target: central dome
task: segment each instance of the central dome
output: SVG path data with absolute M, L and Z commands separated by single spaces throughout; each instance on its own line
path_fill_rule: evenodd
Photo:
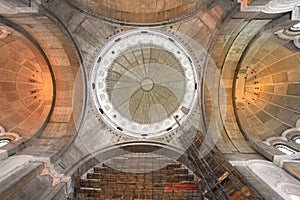
M 166 35 L 159 32 L 137 30 L 139 31 L 131 31 L 112 41 L 103 49 L 93 71 L 93 94 L 96 105 L 107 123 L 118 130 L 132 136 L 147 137 L 160 135 L 173 129 L 186 118 L 192 108 L 197 96 L 196 91 L 197 79 L 192 60 L 184 49 L 178 42 Z
M 122 116 L 141 124 L 149 124 L 161 121 L 165 118 L 170 117 L 178 108 L 183 99 L 185 92 L 185 72 L 177 58 L 172 53 L 161 48 L 150 46 L 138 46 L 123 53 L 115 60 L 108 70 L 108 75 L 106 81 L 108 91 L 109 99 L 115 110 L 119 112 Z

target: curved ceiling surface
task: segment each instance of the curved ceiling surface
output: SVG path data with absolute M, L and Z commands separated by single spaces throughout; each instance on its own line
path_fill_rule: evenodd
M 47 118 L 52 105 L 53 93 L 53 88 L 51 75 L 48 66 L 40 52 L 37 49 L 29 40 L 20 33 L 6 26 L 0 24 L 0 27 L 2 38 L 0 38 L 0 117 L 0 125 L 4 127 L 9 132 L 14 132 L 19 134 L 24 138 L 29 138 L 35 134 L 42 126 Z M 8 33 L 5 35 L 2 33 Z
M 77 0 L 70 2 L 75 4 L 80 8 L 92 13 L 99 15 L 112 20 L 116 20 L 121 22 L 138 23 L 150 23 L 163 22 L 171 20 L 175 20 L 183 16 L 188 15 L 197 10 L 201 8 L 209 2 L 211 1 L 207 0 L 202 1 L 198 0 L 135 0 L 128 1 L 120 0 L 88 0 L 90 1 L 82 0 Z
M 92 78 L 93 84 L 93 97 L 100 113 L 111 126 L 132 136 L 155 136 L 163 134 L 173 129 L 177 126 L 177 122 L 182 122 L 188 117 L 188 111 L 192 109 L 197 98 L 197 92 L 194 85 L 197 84 L 197 77 L 195 67 L 192 63 L 188 53 L 177 41 L 162 33 L 148 30 L 137 30 L 125 33 L 116 39 L 109 42 L 100 55 L 98 60 L 94 68 Z
M 299 51 L 292 43 L 285 40 L 281 40 L 271 33 L 264 33 L 250 46 L 249 51 L 245 57 L 239 70 L 236 88 L 236 110 L 243 129 L 249 135 L 256 135 L 263 140 L 269 137 L 279 135 L 285 130 L 295 126 L 296 121 L 300 118 L 300 84 L 299 80 L 300 62 L 300 55 Z

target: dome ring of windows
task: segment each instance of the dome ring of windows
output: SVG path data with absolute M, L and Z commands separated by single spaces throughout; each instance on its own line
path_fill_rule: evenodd
M 108 125 L 121 132 L 134 137 L 152 137 L 162 135 L 173 130 L 187 118 L 193 108 L 198 97 L 197 87 L 198 81 L 196 70 L 192 60 L 189 54 L 182 44 L 175 39 L 163 33 L 150 30 L 133 30 L 120 35 L 108 42 L 101 52 L 94 66 L 92 73 L 92 94 L 94 102 L 103 119 Z

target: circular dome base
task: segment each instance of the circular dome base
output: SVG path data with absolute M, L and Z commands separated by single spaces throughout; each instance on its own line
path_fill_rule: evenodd
M 109 42 L 102 50 L 92 72 L 93 96 L 95 103 L 105 122 L 116 129 L 131 136 L 140 137 L 151 137 L 161 135 L 175 129 L 179 124 L 185 120 L 193 106 L 197 97 L 197 91 L 195 86 L 197 83 L 197 75 L 192 60 L 182 45 L 172 38 L 162 33 L 148 30 L 134 30 L 126 33 Z

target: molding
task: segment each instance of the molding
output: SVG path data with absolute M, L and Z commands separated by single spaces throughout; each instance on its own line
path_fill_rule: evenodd
M 300 132 L 300 119 L 298 119 L 296 123 L 295 127 L 288 129 L 282 132 L 281 136 L 267 138 L 265 141 L 262 142 L 268 146 L 272 146 L 271 143 L 272 141 L 277 140 L 281 140 L 287 142 L 288 142 L 288 140 L 287 136 L 290 134 L 291 134 L 296 131 L 299 132 Z M 300 38 L 300 32 L 299 34 L 299 40 Z M 299 47 L 300 49 L 300 46 Z
M 278 36 L 280 38 L 286 40 L 292 40 L 295 46 L 300 49 L 300 31 L 291 31 L 287 29 L 282 29 L 273 33 Z
M 21 139 L 22 139 L 22 137 L 15 133 L 9 132 L 3 132 L 5 133 L 0 133 L 0 138 L 4 137 L 8 137 L 12 139 L 12 141 L 17 141 Z
M 30 155 L 16 155 L 14 156 L 10 156 L 7 158 L 3 160 L 1 160 L 0 165 L 0 170 L 1 168 L 0 175 L 0 182 L 10 176 L 16 173 L 24 167 L 31 164 L 32 163 L 41 163 L 41 164 L 45 161 L 50 161 L 50 159 L 46 157 L 37 157 Z
M 270 161 L 264 160 L 252 159 L 254 160 L 250 160 L 234 161 L 229 161 L 232 165 L 233 166 L 250 166 L 256 164 L 264 163 L 267 164 L 271 163 Z
M 67 183 L 67 185 L 70 185 L 71 181 L 71 177 L 70 176 L 66 176 L 63 174 L 58 173 L 55 169 L 53 164 L 50 163 L 50 161 L 44 161 L 43 164 L 44 169 L 41 171 L 40 176 L 48 176 L 52 179 L 52 183 L 51 186 L 53 187 L 59 184 L 60 183 Z
M 11 139 L 13 141 L 17 141 L 23 138 L 19 135 L 19 134 L 11 132 L 6 132 L 4 127 L 0 126 L 0 140 L 1 138 L 5 138 L 7 137 Z
M 39 12 L 39 8 L 38 7 L 40 3 L 41 5 L 41 0 L 30 0 L 30 6 L 25 7 L 27 6 L 22 7 L 16 6 L 11 2 L 12 1 L 8 2 L 5 0 L 1 0 L 0 3 L 0 14 L 7 14 L 9 15 L 23 13 L 37 13 Z
M 238 0 L 238 3 L 240 3 L 240 9 L 241 11 L 250 12 L 261 12 L 271 14 L 275 14 L 288 12 L 292 11 L 293 12 L 292 16 L 293 14 L 292 20 L 298 18 L 299 8 L 299 0 L 270 0 L 267 4 L 260 6 L 255 6 L 249 5 L 249 4 L 248 0 Z
M 291 162 L 295 163 L 299 163 L 300 165 L 300 153 L 294 153 L 296 154 L 288 155 L 274 155 L 273 159 L 273 163 L 281 167 L 282 169 L 284 164 L 284 163 L 288 162 L 291 163 Z
M 278 194 L 285 199 L 299 199 L 300 197 L 300 182 L 284 170 L 280 168 L 273 163 L 269 161 L 261 160 L 248 160 L 246 161 L 230 161 L 230 163 L 234 166 L 240 166 L 249 168 L 251 171 L 261 179 L 271 188 Z
M 51 162 L 49 157 L 37 157 L 30 155 L 19 155 L 15 156 L 11 156 L 3 160 L 1 160 L 0 165 L 1 170 L 0 175 L 0 182 L 10 176 L 13 175 L 21 169 L 31 163 L 38 163 L 43 164 L 44 169 L 40 172 L 39 176 L 50 176 L 51 179 L 52 177 L 52 182 L 51 186 L 55 186 L 60 183 L 67 183 L 67 187 L 71 185 L 71 177 L 69 176 L 65 176 L 64 174 L 60 174 L 54 169 L 54 165 Z M 5 154 L 6 152 L 0 150 L 0 157 L 2 153 Z

